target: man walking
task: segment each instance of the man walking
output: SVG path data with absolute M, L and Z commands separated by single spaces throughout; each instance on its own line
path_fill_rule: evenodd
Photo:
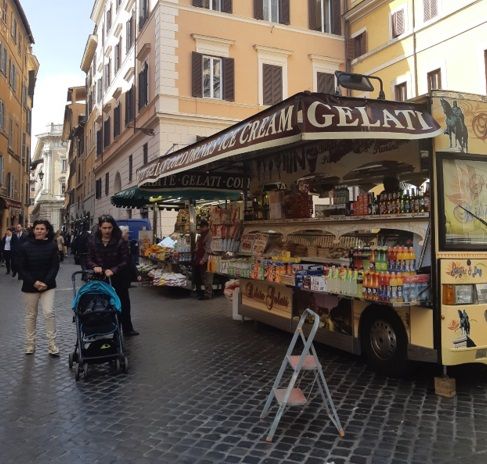
M 213 291 L 213 273 L 208 272 L 207 267 L 208 260 L 211 249 L 212 236 L 210 231 L 208 222 L 204 219 L 202 219 L 199 224 L 199 234 L 200 234 L 196 243 L 196 248 L 193 263 L 193 277 L 198 299 L 211 299 Z M 202 286 L 204 287 L 204 291 L 202 290 Z
M 11 257 L 12 277 L 15 277 L 18 273 L 18 279 L 21 280 L 21 274 L 18 268 L 18 259 L 21 247 L 26 241 L 28 237 L 27 232 L 23 228 L 21 224 L 17 224 L 13 235 L 11 241 Z

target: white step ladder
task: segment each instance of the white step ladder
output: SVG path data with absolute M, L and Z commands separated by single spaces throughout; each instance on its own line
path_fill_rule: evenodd
M 310 309 L 306 309 L 303 313 L 300 319 L 284 359 L 268 397 L 261 415 L 261 419 L 266 417 L 268 413 L 274 398 L 277 400 L 279 407 L 266 439 L 267 442 L 272 442 L 273 437 L 283 414 L 287 406 L 303 406 L 308 403 L 309 396 L 315 384 L 317 384 L 328 416 L 338 431 L 340 437 L 344 437 L 344 431 L 342 427 L 324 376 L 323 370 L 318 358 L 313 344 L 313 340 L 319 327 L 320 319 L 318 315 Z M 315 371 L 314 380 L 307 398 L 302 389 L 295 386 L 301 371 Z M 290 382 L 286 388 L 279 388 L 280 383 L 285 372 L 287 365 L 293 369 L 293 373 Z M 303 326 L 308 316 L 313 317 L 313 325 L 307 338 L 303 331 Z M 292 355 L 299 336 L 302 340 L 304 347 L 300 355 Z

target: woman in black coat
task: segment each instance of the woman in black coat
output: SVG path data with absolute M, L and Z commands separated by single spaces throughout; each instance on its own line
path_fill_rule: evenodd
M 25 353 L 29 355 L 35 353 L 36 331 L 36 325 L 39 302 L 42 307 L 45 323 L 48 342 L 48 353 L 53 356 L 59 356 L 59 350 L 56 344 L 56 327 L 54 311 L 54 302 L 56 283 L 56 278 L 59 268 L 59 258 L 57 246 L 53 239 L 54 233 L 51 224 L 46 220 L 38 220 L 34 222 L 32 234 L 18 250 L 18 269 L 23 280 L 22 290 L 26 309 L 25 320 L 26 338 Z
M 108 215 L 102 215 L 98 221 L 98 228 L 88 246 L 88 254 L 86 268 L 92 270 L 97 274 L 103 274 L 110 279 L 113 286 L 121 301 L 121 322 L 124 335 L 128 336 L 139 335 L 134 329 L 132 324 L 130 310 L 130 302 L 128 290 L 130 285 L 129 268 L 129 252 L 128 243 L 122 239 L 121 231 L 113 217 Z

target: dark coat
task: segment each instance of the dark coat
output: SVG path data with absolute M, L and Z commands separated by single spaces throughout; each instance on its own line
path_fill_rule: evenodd
M 129 286 L 130 280 L 127 278 L 129 266 L 129 252 L 128 243 L 122 239 L 117 240 L 113 238 L 105 247 L 99 237 L 95 235 L 89 242 L 88 247 L 88 253 L 86 265 L 87 269 L 93 269 L 100 266 L 104 271 L 110 269 L 114 274 L 112 281 L 115 286 Z
M 17 253 L 19 270 L 23 280 L 22 292 L 33 293 L 39 292 L 34 286 L 35 281 L 39 281 L 45 283 L 49 289 L 56 288 L 56 276 L 59 270 L 59 258 L 57 244 L 52 240 L 42 240 L 28 239 L 20 248 Z
M 16 232 L 13 233 L 11 243 L 11 250 L 14 254 L 18 253 L 23 244 L 27 242 L 29 238 L 29 235 L 24 230 L 21 235 L 19 239 Z

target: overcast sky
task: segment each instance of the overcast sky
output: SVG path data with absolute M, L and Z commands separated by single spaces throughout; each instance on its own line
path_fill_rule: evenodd
M 45 132 L 48 125 L 52 122 L 59 124 L 63 124 L 64 110 L 66 102 L 67 88 L 71 86 L 84 85 L 85 74 L 80 70 L 80 64 L 88 35 L 93 31 L 94 23 L 89 19 L 94 0 L 20 0 L 30 25 L 35 41 L 33 51 L 40 63 L 40 67 L 35 90 L 33 116 L 33 135 Z M 35 137 L 33 141 L 32 152 L 35 146 Z

